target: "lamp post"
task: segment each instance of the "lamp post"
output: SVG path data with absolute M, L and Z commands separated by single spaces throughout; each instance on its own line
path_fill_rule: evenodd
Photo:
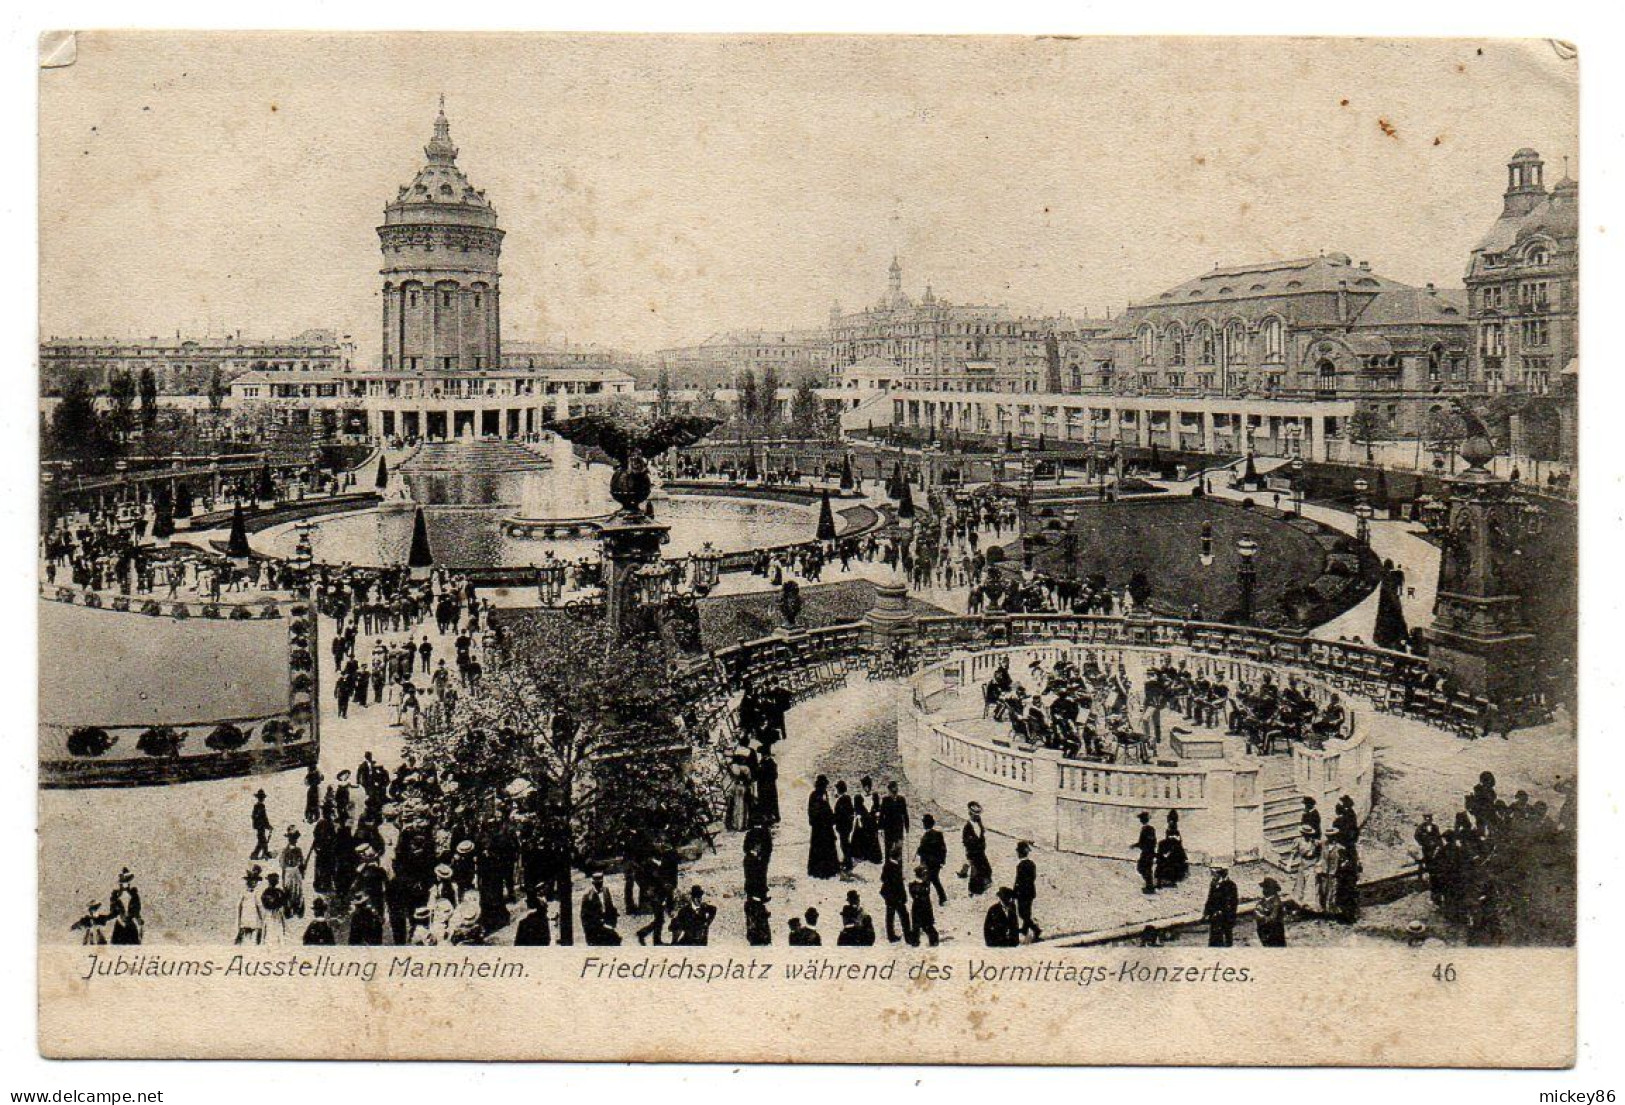
M 1370 522 L 1373 512 L 1372 507 L 1367 503 L 1362 502 L 1356 506 L 1355 513 L 1357 524 L 1356 539 L 1360 544 L 1370 545 Z
M 1063 553 L 1068 576 L 1074 574 L 1077 540 L 1075 529 L 1080 516 L 1078 510 L 1074 507 L 1068 507 L 1062 511 L 1062 519 L 1064 527 L 1063 536 Z
M 711 592 L 719 582 L 722 553 L 709 541 L 705 541 L 701 549 L 690 555 L 691 588 L 698 595 L 703 597 Z
M 1290 466 L 1294 499 L 1294 516 L 1301 516 L 1304 496 L 1303 475 L 1305 464 L 1301 456 L 1292 459 Z
M 1241 594 L 1240 609 L 1240 619 L 1243 624 L 1251 624 L 1253 617 L 1254 596 L 1257 570 L 1255 560 L 1260 547 L 1250 534 L 1243 533 L 1236 543 L 1236 549 L 1240 559 L 1239 576 Z
M 565 564 L 549 548 L 545 553 L 541 564 L 536 567 L 536 577 L 539 599 L 544 607 L 551 607 L 557 604 L 562 594 L 567 570 Z

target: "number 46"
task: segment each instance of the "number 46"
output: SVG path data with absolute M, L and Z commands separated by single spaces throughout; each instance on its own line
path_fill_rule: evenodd
M 1457 972 L 1453 963 L 1443 963 L 1436 965 L 1432 972 L 1432 978 L 1436 981 L 1446 983 L 1454 983 L 1457 979 Z

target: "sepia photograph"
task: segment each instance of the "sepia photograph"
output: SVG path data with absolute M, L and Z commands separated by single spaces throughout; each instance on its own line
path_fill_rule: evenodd
M 1575 1062 L 1578 808 L 1580 130 L 1578 49 L 1557 39 L 461 34 L 56 31 L 39 43 L 37 927 L 40 1049 L 51 1058 L 402 1058 L 1565 1067 Z

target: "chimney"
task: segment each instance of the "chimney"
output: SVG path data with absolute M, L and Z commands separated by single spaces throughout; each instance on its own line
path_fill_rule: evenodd
M 1337 295 L 1337 316 L 1340 323 L 1346 324 L 1348 320 L 1348 284 L 1346 280 L 1339 280 Z

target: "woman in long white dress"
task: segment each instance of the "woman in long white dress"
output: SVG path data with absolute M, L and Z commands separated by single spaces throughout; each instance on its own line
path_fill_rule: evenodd
M 1294 862 L 1290 900 L 1302 910 L 1316 910 L 1319 906 L 1318 877 L 1320 873 L 1321 845 L 1311 826 L 1303 825 L 1294 848 Z

